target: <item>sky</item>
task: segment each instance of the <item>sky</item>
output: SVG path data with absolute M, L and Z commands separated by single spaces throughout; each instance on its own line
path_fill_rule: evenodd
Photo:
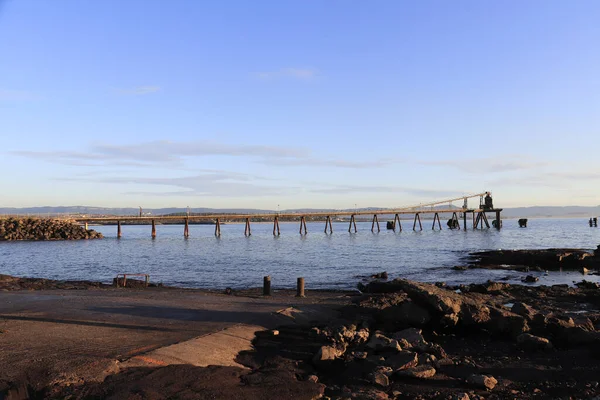
M 111 0 L 95 1 L 57 0 L 0 0 L 0 133 L 1 207 L 77 205 L 112 207 L 191 207 L 283 209 L 310 208 L 398 207 L 491 190 L 496 206 L 571 205 L 599 205 L 600 201 L 600 4 L 597 0 L 409 1 L 262 0 L 258 1 Z

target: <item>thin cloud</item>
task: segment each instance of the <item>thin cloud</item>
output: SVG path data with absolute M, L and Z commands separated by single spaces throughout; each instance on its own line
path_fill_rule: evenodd
M 436 161 L 420 161 L 419 163 L 423 165 L 442 166 L 452 167 L 464 172 L 473 173 L 488 173 L 505 172 L 529 170 L 540 168 L 550 165 L 550 163 L 543 161 L 532 160 L 529 156 L 513 154 L 513 155 L 500 156 L 480 158 Z
M 116 176 L 91 179 L 91 181 L 99 183 L 133 185 L 151 185 L 155 186 L 179 188 L 179 191 L 133 192 L 127 192 L 124 194 L 174 196 L 184 195 L 189 196 L 215 196 L 230 197 L 290 195 L 300 192 L 300 188 L 287 186 L 279 184 L 275 185 L 268 185 L 269 179 L 242 173 L 214 170 L 206 170 L 207 172 L 191 176 L 167 178 L 139 177 L 128 177 Z M 90 178 L 64 178 L 56 180 L 65 181 L 81 181 L 90 182 Z
M 123 89 L 115 89 L 117 93 L 124 95 L 145 95 L 153 93 L 155 93 L 161 90 L 161 87 L 157 86 L 153 86 L 149 85 L 151 86 L 140 86 L 131 88 Z
M 437 198 L 448 197 L 456 197 L 457 191 L 414 188 L 406 187 L 382 185 L 334 185 L 324 188 L 311 189 L 310 191 L 314 193 L 325 194 L 344 194 L 367 193 L 399 193 L 421 197 L 425 197 L 429 198 L 433 197 Z
M 254 158 L 258 163 L 274 166 L 285 166 L 324 167 L 357 169 L 368 168 L 382 168 L 399 161 L 392 159 L 382 159 L 371 161 L 352 161 L 336 159 L 323 159 L 315 157 L 308 148 L 264 145 L 230 144 L 211 141 L 178 142 L 164 141 L 153 141 L 130 145 L 97 144 L 93 145 L 86 151 L 12 151 L 11 154 L 44 161 L 68 165 L 83 166 L 112 166 L 149 167 L 156 166 L 167 167 L 175 169 L 184 169 L 186 159 L 207 157 L 211 156 L 244 157 Z
M 318 71 L 316 69 L 308 68 L 284 68 L 279 70 L 273 71 L 260 72 L 258 75 L 259 78 L 266 80 L 285 78 L 288 78 L 302 80 L 310 80 L 314 78 L 318 75 Z

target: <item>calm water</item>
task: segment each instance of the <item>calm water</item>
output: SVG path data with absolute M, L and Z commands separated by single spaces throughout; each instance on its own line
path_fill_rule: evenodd
M 516 220 L 505 220 L 503 230 L 463 231 L 431 231 L 431 221 L 424 221 L 423 232 L 412 232 L 412 221 L 403 222 L 406 231 L 396 233 L 383 229 L 378 235 L 370 232 L 370 222 L 358 223 L 358 233 L 348 234 L 348 223 L 334 223 L 332 236 L 323 234 L 324 223 L 307 223 L 309 235 L 300 237 L 297 223 L 281 223 L 281 237 L 272 237 L 272 224 L 252 224 L 252 237 L 244 237 L 244 224 L 222 225 L 222 238 L 215 238 L 213 225 L 190 225 L 190 239 L 183 239 L 183 226 L 157 226 L 157 239 L 150 239 L 150 226 L 123 226 L 123 238 L 116 239 L 116 226 L 93 227 L 105 235 L 104 240 L 53 242 L 0 242 L 0 273 L 21 276 L 31 276 L 58 279 L 84 279 L 108 282 L 118 273 L 149 273 L 153 282 L 189 287 L 213 288 L 262 286 L 262 276 L 271 275 L 274 287 L 293 287 L 297 277 L 305 276 L 307 288 L 354 288 L 361 277 L 386 270 L 391 276 L 426 281 L 445 281 L 449 283 L 481 282 L 490 279 L 508 278 L 515 283 L 526 274 L 506 271 L 454 271 L 449 268 L 457 265 L 468 252 L 489 249 L 529 249 L 559 247 L 595 249 L 600 242 L 600 228 L 590 228 L 585 219 L 537 219 L 529 221 L 529 228 L 519 230 Z M 581 273 L 540 273 L 541 283 L 569 283 L 583 279 Z M 599 281 L 597 276 L 585 276 L 589 280 Z

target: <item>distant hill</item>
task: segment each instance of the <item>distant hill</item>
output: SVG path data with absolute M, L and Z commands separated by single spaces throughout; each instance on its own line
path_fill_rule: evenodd
M 600 206 L 584 207 L 586 206 L 535 206 L 531 207 L 527 207 L 505 208 L 502 215 L 507 218 L 525 218 L 548 217 L 583 217 L 587 218 L 600 216 Z
M 81 206 L 62 206 L 56 207 L 45 206 L 41 207 L 15 208 L 0 207 L 0 215 L 12 214 L 42 216 L 63 214 L 100 215 L 139 215 L 139 208 L 116 208 Z M 600 216 L 600 206 L 587 207 L 583 206 L 534 206 L 526 207 L 504 208 L 502 216 L 506 218 L 575 217 L 587 218 Z M 251 209 L 243 208 L 220 209 L 208 208 L 190 208 L 190 213 L 242 213 L 246 214 L 263 213 L 276 213 L 276 210 Z M 187 212 L 187 208 L 160 208 L 152 209 L 142 209 L 144 215 L 161 215 Z M 355 209 L 342 210 L 338 209 L 313 209 L 304 208 L 300 209 L 292 209 L 280 210 L 280 212 L 320 212 L 351 211 Z M 382 209 L 378 207 L 370 207 L 366 208 L 359 208 L 358 211 L 365 211 Z M 450 207 L 442 205 L 434 208 L 448 209 Z

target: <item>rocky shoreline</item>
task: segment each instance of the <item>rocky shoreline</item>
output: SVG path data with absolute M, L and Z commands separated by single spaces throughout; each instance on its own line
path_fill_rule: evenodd
M 600 289 L 599 284 L 584 282 L 575 287 L 564 285 L 534 287 L 493 282 L 452 287 L 440 283 L 432 284 L 397 279 L 389 282 L 376 281 L 365 286 L 362 294 L 354 296 L 340 311 L 339 318 L 325 323 L 302 325 L 288 325 L 257 333 L 253 342 L 254 350 L 240 353 L 236 360 L 250 369 L 211 366 L 206 368 L 183 365 L 124 370 L 100 383 L 91 382 L 54 390 L 47 398 L 105 398 L 134 399 L 183 398 L 224 398 L 229 395 L 242 399 L 273 399 L 277 398 L 382 400 L 395 399 L 582 399 L 600 395 Z
M 455 267 L 455 269 L 465 269 L 472 268 L 513 270 L 525 272 L 534 271 L 554 271 L 567 270 L 578 271 L 586 273 L 600 269 L 600 245 L 596 250 L 592 251 L 581 249 L 573 249 L 569 248 L 555 249 L 529 250 L 497 250 L 476 252 L 470 253 L 466 260 L 468 265 Z
M 104 238 L 102 234 L 93 230 L 88 230 L 73 221 L 53 219 L 23 218 L 9 218 L 5 219 L 0 219 L 0 241 L 31 241 L 54 240 L 70 240 L 97 239 Z

